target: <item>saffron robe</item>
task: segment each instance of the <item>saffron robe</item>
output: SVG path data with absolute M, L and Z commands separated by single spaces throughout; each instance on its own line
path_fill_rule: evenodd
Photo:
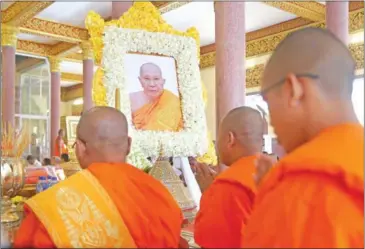
M 68 154 L 68 150 L 67 147 L 64 142 L 63 138 L 58 136 L 55 141 L 55 149 L 54 156 L 60 157 L 63 154 Z
M 99 248 L 118 247 L 162 247 L 177 248 L 180 240 L 181 227 L 183 218 L 180 208 L 167 189 L 157 180 L 140 170 L 128 164 L 115 164 L 97 163 L 63 181 L 30 199 L 25 205 L 25 212 L 26 216 L 15 238 L 14 247 L 42 248 L 71 247 L 75 245 L 79 247 L 90 247 L 90 244 Z M 85 193 L 86 197 L 82 195 L 84 203 L 89 203 L 84 207 L 74 205 L 80 197 L 74 193 Z M 65 237 L 68 232 L 69 223 L 84 233 L 77 234 L 75 229 L 71 229 L 70 238 Z M 81 174 L 86 175 L 88 180 L 77 179 Z M 105 236 L 99 231 L 109 231 L 109 236 Z M 66 217 L 66 223 L 62 223 L 59 217 Z M 114 227 L 119 227 L 119 234 L 114 230 L 110 231 Z M 83 213 L 87 213 L 90 217 L 85 220 Z M 84 184 L 91 180 L 94 184 Z M 71 187 L 78 191 L 68 191 Z M 71 244 L 75 240 L 79 244 Z M 57 229 L 61 232 L 56 233 Z
M 209 188 L 203 193 L 200 204 L 200 208 L 195 221 L 194 235 L 196 243 L 203 248 L 236 248 L 240 247 L 242 238 L 242 232 L 250 216 L 255 196 L 256 188 L 253 177 L 255 170 L 255 164 L 256 156 L 242 157 L 220 174 L 217 177 Z
M 344 124 L 325 129 L 313 139 L 295 150 L 282 159 L 279 163 L 264 179 L 256 198 L 255 207 L 245 231 L 241 247 L 251 248 L 364 248 L 364 154 L 364 128 L 358 124 Z
M 178 131 L 182 129 L 183 125 L 182 114 L 180 102 L 179 98 L 168 90 L 164 90 L 161 96 L 156 100 L 150 103 L 144 105 L 140 108 L 132 113 L 132 121 L 136 129 L 148 130 L 161 131 Z

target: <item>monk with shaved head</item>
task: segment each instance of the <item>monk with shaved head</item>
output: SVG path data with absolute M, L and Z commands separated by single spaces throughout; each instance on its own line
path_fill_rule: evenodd
M 281 42 L 275 50 L 264 70 L 261 92 L 269 107 L 271 123 L 282 146 L 288 152 L 262 181 L 251 218 L 245 230 L 242 246 L 248 248 L 364 248 L 364 130 L 356 118 L 351 98 L 355 69 L 355 63 L 347 47 L 329 31 L 313 28 L 307 28 L 292 33 Z
M 220 124 L 217 141 L 217 146 L 220 162 L 230 167 L 218 175 L 213 182 L 203 194 L 200 203 L 200 209 L 195 222 L 195 242 L 203 248 L 239 248 L 242 238 L 242 232 L 248 220 L 251 213 L 256 191 L 256 187 L 253 177 L 255 170 L 255 161 L 259 153 L 261 153 L 263 144 L 264 121 L 259 112 L 249 107 L 239 107 L 229 112 Z M 200 174 L 199 169 L 196 174 Z
M 182 221 L 182 214 L 180 208 L 167 189 L 157 180 L 140 170 L 126 163 L 126 158 L 130 150 L 131 139 L 128 135 L 128 126 L 125 116 L 116 109 L 109 107 L 95 107 L 82 114 L 77 128 L 76 149 L 77 158 L 83 170 L 30 199 L 25 204 L 25 212 L 26 216 L 18 232 L 15 242 L 15 247 L 30 248 L 145 248 L 153 247 L 160 248 L 178 248 Z

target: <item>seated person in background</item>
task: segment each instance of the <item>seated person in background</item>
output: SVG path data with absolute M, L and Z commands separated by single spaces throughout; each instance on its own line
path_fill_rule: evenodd
M 64 154 L 61 155 L 61 158 L 63 162 L 69 162 L 70 160 L 69 159 L 69 155 L 64 153 Z
M 128 135 L 128 126 L 126 118 L 121 112 L 114 108 L 108 107 L 95 107 L 83 113 L 78 124 L 76 133 L 77 139 L 75 150 L 77 159 L 83 170 L 67 179 L 26 201 L 24 207 L 25 217 L 17 233 L 14 243 L 14 248 L 178 248 L 183 218 L 180 208 L 166 187 L 156 179 L 133 166 L 126 163 L 126 158 L 130 151 L 131 139 Z
M 52 165 L 51 160 L 52 159 L 46 158 L 43 159 L 43 164 L 41 165 L 46 166 L 51 166 Z
M 28 167 L 42 167 L 42 165 L 36 158 L 31 155 L 28 155 L 26 161 L 27 159 L 28 165 Z
M 132 113 L 132 121 L 136 129 L 146 130 L 167 131 L 177 131 L 182 129 L 183 124 L 180 100 L 178 96 L 166 89 L 164 89 L 165 80 L 162 74 L 161 68 L 157 65 L 153 63 L 145 63 L 140 68 L 140 73 L 139 80 L 144 91 L 135 92 L 130 94 L 130 98 Z

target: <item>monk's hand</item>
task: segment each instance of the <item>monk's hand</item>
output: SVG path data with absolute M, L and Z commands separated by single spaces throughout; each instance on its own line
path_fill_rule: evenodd
M 210 168 L 207 164 L 201 163 L 197 163 L 196 166 L 196 172 L 195 176 L 201 190 L 203 192 L 211 185 L 214 180 L 214 179 L 217 174 L 217 172 Z
M 276 163 L 277 163 L 277 159 L 274 158 L 269 155 L 264 154 L 260 154 L 257 159 L 255 163 L 256 168 L 256 172 L 253 177 L 256 183 L 256 186 L 259 186 L 262 180 Z

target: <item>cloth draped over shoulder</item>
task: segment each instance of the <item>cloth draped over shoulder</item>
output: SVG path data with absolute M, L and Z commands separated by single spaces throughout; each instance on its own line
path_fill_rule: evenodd
M 251 214 L 255 196 L 256 188 L 253 177 L 255 170 L 255 164 L 256 156 L 250 156 L 241 158 L 218 176 L 209 188 L 203 193 L 200 204 L 200 209 L 196 218 L 194 232 L 195 242 L 203 248 L 240 248 L 242 237 L 242 232 Z
M 267 247 L 284 248 L 364 248 L 364 128 L 358 124 L 344 124 L 328 128 L 323 131 L 316 137 L 283 158 L 275 168 L 264 179 L 256 198 L 255 208 L 253 212 L 249 223 L 244 232 L 242 247 L 249 248 L 263 248 Z
M 179 243 L 182 220 L 182 214 L 178 205 L 166 188 L 159 182 L 139 169 L 127 164 L 93 164 L 87 169 L 75 174 L 66 180 L 35 196 L 25 203 L 25 210 L 26 216 L 15 238 L 14 247 L 19 248 L 29 247 L 34 248 L 88 248 L 92 247 L 107 248 L 166 247 L 177 248 Z
M 182 113 L 181 108 L 180 99 L 168 90 L 164 90 L 163 94 L 157 100 L 150 103 L 146 104 L 134 112 L 133 111 L 132 118 L 133 123 L 137 129 L 147 130 L 164 131 L 180 131 L 183 127 Z

